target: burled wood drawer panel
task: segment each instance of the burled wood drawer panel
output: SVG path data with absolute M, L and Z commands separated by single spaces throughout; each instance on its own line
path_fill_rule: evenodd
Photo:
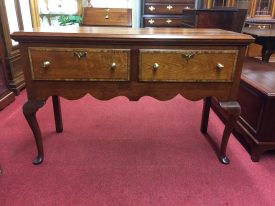
M 140 81 L 164 81 L 187 82 L 232 82 L 233 78 L 238 54 L 238 50 L 164 50 L 144 49 L 140 51 L 140 70 L 139 77 Z
M 31 67 L 33 80 L 64 80 L 68 81 L 72 80 L 95 81 L 125 81 L 129 80 L 130 51 L 127 49 L 109 49 L 75 48 L 50 48 L 29 48 L 29 56 Z

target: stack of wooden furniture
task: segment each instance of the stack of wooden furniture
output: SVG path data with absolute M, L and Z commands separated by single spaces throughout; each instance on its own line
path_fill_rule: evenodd
M 186 14 L 182 11 L 193 9 L 194 9 L 196 1 L 194 0 L 142 0 L 141 28 L 142 27 L 188 27 L 188 25 L 193 24 L 195 19 L 193 14 Z

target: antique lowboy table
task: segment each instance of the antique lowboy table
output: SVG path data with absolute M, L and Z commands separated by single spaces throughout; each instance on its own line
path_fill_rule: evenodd
M 229 160 L 226 156 L 226 146 L 233 126 L 240 113 L 240 106 L 236 100 L 240 77 L 246 46 L 254 40 L 251 36 L 217 29 L 144 28 L 140 29 L 103 27 L 68 27 L 52 28 L 39 28 L 28 31 L 19 31 L 12 34 L 12 38 L 20 43 L 28 100 L 23 107 L 24 114 L 33 132 L 35 138 L 38 154 L 32 163 L 40 164 L 44 158 L 42 139 L 35 113 L 43 106 L 48 98 L 52 96 L 55 118 L 56 132 L 62 132 L 63 128 L 59 100 L 59 96 L 72 100 L 78 99 L 89 93 L 96 98 L 102 100 L 107 100 L 117 96 L 125 96 L 132 100 L 137 100 L 143 96 L 150 96 L 160 100 L 168 100 L 179 94 L 190 100 L 197 100 L 204 99 L 204 104 L 201 125 L 201 133 L 207 133 L 211 97 L 216 97 L 221 107 L 230 115 L 226 124 L 222 139 L 219 158 L 222 163 L 228 164 Z

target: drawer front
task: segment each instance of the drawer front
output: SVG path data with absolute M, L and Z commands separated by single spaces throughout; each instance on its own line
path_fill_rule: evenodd
M 194 8 L 194 4 L 173 4 L 169 3 L 165 4 L 153 4 L 149 3 L 151 4 L 145 4 L 144 11 L 145 14 L 182 14 L 183 12 L 183 10 L 193 9 Z
M 139 77 L 140 81 L 159 81 L 190 82 L 232 82 L 233 78 L 238 54 L 238 50 L 155 50 L 145 49 L 140 51 L 140 70 Z
M 32 74 L 32 80 L 60 80 L 71 81 L 75 80 L 86 81 L 129 81 L 130 50 L 126 49 L 98 49 L 76 48 L 29 48 L 29 55 Z
M 248 24 L 249 29 L 250 28 L 261 29 L 271 29 L 272 27 L 272 25 L 270 24 Z
M 181 18 L 155 18 L 157 17 L 150 18 L 146 18 L 148 17 L 144 18 L 144 27 L 181 27 L 183 24 L 183 19 Z

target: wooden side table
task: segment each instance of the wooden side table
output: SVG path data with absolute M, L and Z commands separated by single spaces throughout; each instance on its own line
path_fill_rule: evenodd
M 28 100 L 23 107 L 24 114 L 34 135 L 37 147 L 37 156 L 34 160 L 33 164 L 41 164 L 44 158 L 44 152 L 41 132 L 36 117 L 36 112 L 43 106 L 49 97 L 53 97 L 55 119 L 57 132 L 62 132 L 63 128 L 59 100 L 59 96 L 72 100 L 81 98 L 88 93 L 99 100 L 107 100 L 119 96 L 125 96 L 130 100 L 136 101 L 144 96 L 150 96 L 160 100 L 168 100 L 179 94 L 190 100 L 205 99 L 201 123 L 201 133 L 207 133 L 211 96 L 219 99 L 219 105 L 229 115 L 229 119 L 226 123 L 220 147 L 219 160 L 226 165 L 230 162 L 226 155 L 226 149 L 229 137 L 235 123 L 240 113 L 240 106 L 237 101 L 237 95 L 243 60 L 245 54 L 246 46 L 254 40 L 251 36 L 217 29 L 142 28 L 112 27 L 79 27 L 63 28 L 38 28 L 28 31 L 20 31 L 12 34 L 12 38 L 20 43 L 23 67 L 24 67 Z

